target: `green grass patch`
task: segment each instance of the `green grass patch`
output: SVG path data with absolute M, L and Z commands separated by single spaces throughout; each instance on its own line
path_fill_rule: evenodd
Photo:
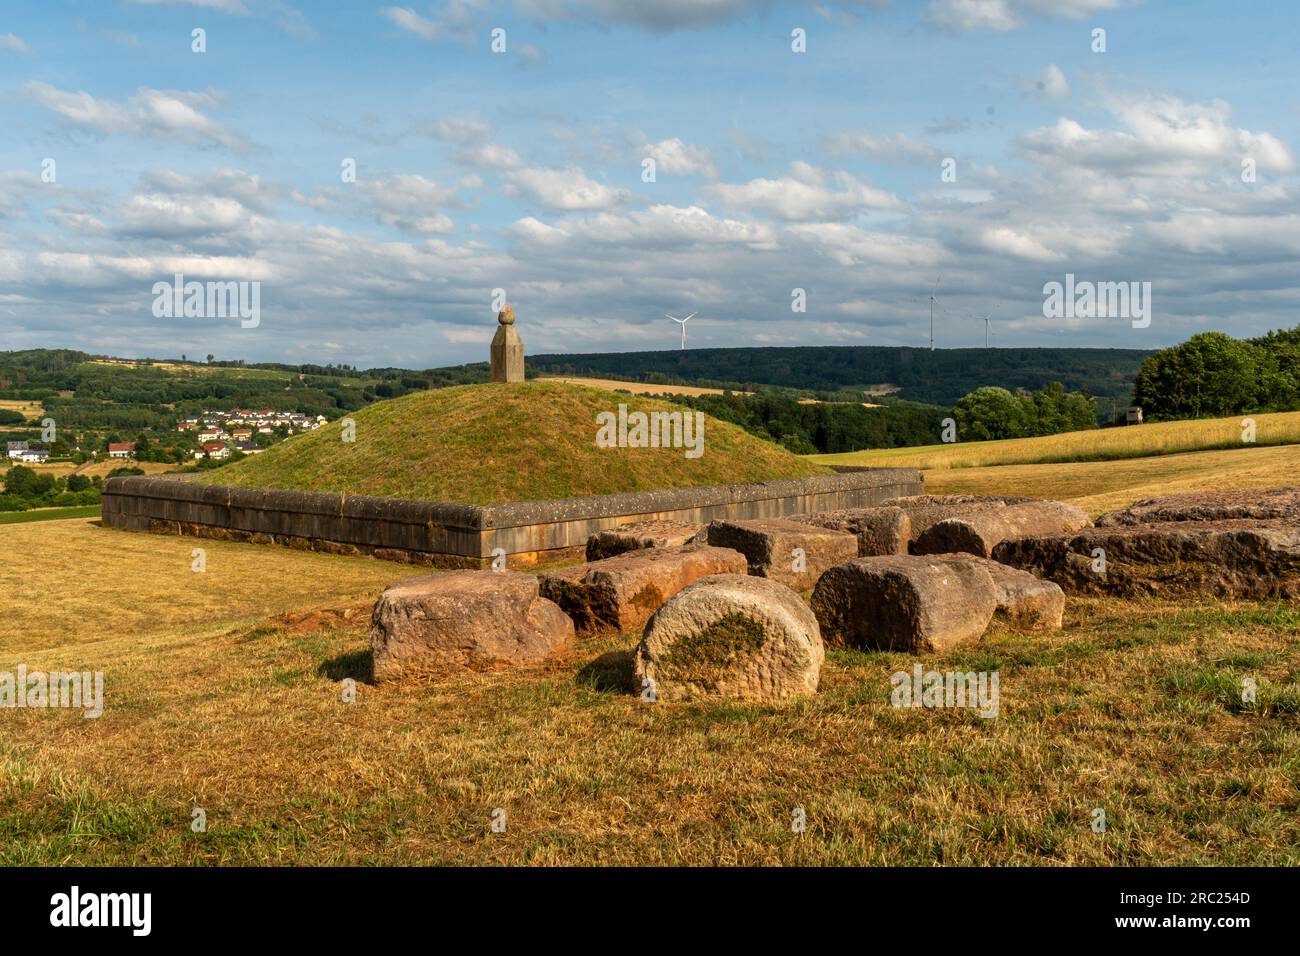
M 0 513 L 0 524 L 15 524 L 42 521 L 98 517 L 102 514 L 100 505 L 37 509 L 21 512 L 6 512 Z

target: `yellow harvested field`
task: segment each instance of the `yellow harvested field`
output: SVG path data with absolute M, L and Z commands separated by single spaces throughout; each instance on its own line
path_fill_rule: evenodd
M 1094 517 L 1103 512 L 1124 507 L 1138 499 L 1192 491 L 1259 488 L 1300 485 L 1300 446 L 1252 447 L 1107 461 L 928 469 L 924 471 L 926 493 L 1012 494 L 1065 500 L 1084 508 Z
M 345 558 L 267 545 L 250 545 L 206 539 L 123 532 L 99 527 L 93 518 L 0 526 L 0 549 L 13 558 L 0 562 L 0 594 L 4 594 L 0 656 L 25 651 L 35 666 L 49 651 L 76 645 L 78 657 L 100 653 L 94 646 L 107 640 L 137 649 L 201 640 L 244 622 L 318 605 L 344 607 L 365 605 L 365 612 L 387 583 L 415 573 L 407 566 L 365 558 Z M 206 572 L 192 571 L 194 548 L 205 550 Z
M 151 462 L 143 462 L 132 460 L 102 460 L 85 465 L 76 473 L 89 477 L 106 476 L 113 470 L 124 467 L 139 468 L 147 475 L 160 474 L 177 470 L 181 465 L 171 463 Z
M 125 467 L 139 468 L 146 474 L 160 474 L 176 470 L 182 466 L 177 464 L 114 459 L 94 462 L 79 466 L 69 462 L 58 462 L 42 464 L 27 464 L 22 466 L 39 473 L 50 474 L 58 478 L 76 473 L 87 477 L 106 476 L 113 470 Z M 0 481 L 10 466 L 7 462 L 0 462 Z
M 720 395 L 726 392 L 722 389 L 674 385 L 663 385 L 580 377 L 546 376 L 545 379 L 613 391 L 621 389 L 636 394 L 652 395 L 661 394 L 671 394 L 691 396 L 706 395 Z M 748 392 L 733 392 L 733 394 L 745 395 L 752 394 Z
M 39 418 L 44 414 L 44 406 L 40 401 L 20 400 L 0 400 L 0 409 L 19 412 L 28 419 Z
M 1243 446 L 1243 417 L 1168 422 L 1075 432 L 1043 437 L 993 441 L 944 444 L 898 449 L 873 449 L 840 454 L 808 456 L 824 464 L 933 469 L 1131 458 Z M 1300 412 L 1258 414 L 1253 416 L 1256 446 L 1300 443 Z
M 822 400 L 809 398 L 798 399 L 798 404 L 820 404 L 827 403 Z M 864 407 L 871 408 L 876 408 L 881 407 L 878 403 L 863 402 L 859 403 Z M 847 403 L 828 403 L 831 404 L 849 404 Z

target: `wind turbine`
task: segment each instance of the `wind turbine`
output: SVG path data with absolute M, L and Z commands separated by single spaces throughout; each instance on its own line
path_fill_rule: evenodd
M 682 320 L 670 315 L 665 314 L 665 316 L 680 324 L 682 332 L 682 341 L 681 348 L 684 350 L 686 346 L 686 323 L 699 313 L 693 312 Z
M 984 318 L 985 330 L 985 348 L 989 348 L 990 322 L 991 315 L 987 314 Z
M 930 350 L 934 351 L 935 347 L 934 342 L 934 308 L 937 300 L 935 294 L 938 285 L 941 281 L 941 274 L 938 274 L 932 287 L 932 291 L 929 297 L 930 303 Z M 940 306 L 941 310 L 944 307 Z

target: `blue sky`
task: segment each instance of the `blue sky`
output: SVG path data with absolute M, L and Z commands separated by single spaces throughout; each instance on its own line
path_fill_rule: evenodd
M 926 345 L 931 290 L 939 296 L 938 345 L 979 346 L 989 313 L 996 345 L 1164 346 L 1208 328 L 1243 336 L 1297 324 L 1300 227 L 1294 142 L 1299 119 L 1291 4 L 1076 0 L 919 0 L 763 3 L 746 0 L 463 0 L 399 5 L 269 0 L 7 0 L 0 20 L 0 348 L 69 347 L 126 356 L 195 356 L 423 367 L 482 360 L 493 331 L 492 290 L 505 289 L 529 352 L 671 349 L 680 333 L 662 314 L 694 311 L 689 346 L 816 344 Z M 1070 273 L 1094 281 L 1151 281 L 1153 322 L 1140 330 L 1123 318 L 1044 318 L 1043 286 Z M 262 314 L 256 329 L 227 318 L 154 318 L 152 285 L 181 271 L 189 281 L 260 281 Z M 806 289 L 807 311 L 791 312 L 792 289 Z M 807 52 L 791 51 L 792 29 L 806 30 Z M 191 51 L 193 29 L 206 30 L 206 53 Z M 1092 52 L 1093 29 L 1106 30 L 1106 52 Z M 505 30 L 505 53 L 489 49 L 496 28 Z M 346 158 L 356 160 L 356 182 L 339 176 Z M 641 178 L 645 158 L 656 160 L 655 182 Z M 944 159 L 955 161 L 956 181 L 941 180 Z M 42 181 L 44 160 L 55 160 L 55 181 Z

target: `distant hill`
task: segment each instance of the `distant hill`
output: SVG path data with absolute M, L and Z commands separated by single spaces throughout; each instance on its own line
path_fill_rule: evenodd
M 257 487 L 273 487 L 471 503 L 567 497 L 828 474 L 831 470 L 800 458 L 737 427 L 705 416 L 704 454 L 691 460 L 681 448 L 597 448 L 597 414 L 627 404 L 629 411 L 690 413 L 680 405 L 558 382 L 532 381 L 526 383 L 460 386 L 416 393 L 370 405 L 349 415 L 355 422 L 355 443 L 341 441 L 341 421 L 292 438 L 260 454 L 218 469 L 211 474 L 212 482 Z
M 838 391 L 887 384 L 900 387 L 899 398 L 949 407 L 972 390 L 987 385 L 1035 390 L 1057 380 L 1073 391 L 1083 389 L 1097 397 L 1127 402 L 1142 359 L 1152 352 L 1124 349 L 1049 348 L 935 349 L 868 346 L 810 346 L 798 347 L 693 349 L 645 352 L 538 355 L 528 357 L 529 368 L 545 375 L 586 375 L 654 381 L 646 376 L 660 376 L 665 383 L 742 387 L 765 385 L 820 391 Z

